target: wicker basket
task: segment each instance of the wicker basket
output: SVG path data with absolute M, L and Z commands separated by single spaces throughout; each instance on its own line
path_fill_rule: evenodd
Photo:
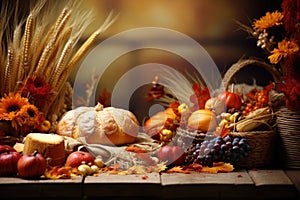
M 282 151 L 280 152 L 282 159 L 282 163 L 284 168 L 296 169 L 300 169 L 300 155 L 299 151 L 300 141 L 300 112 L 292 111 L 291 111 L 285 107 L 284 107 L 279 110 L 279 111 L 277 115 L 277 124 L 281 145 L 281 147 Z
M 242 168 L 248 168 L 246 169 L 253 168 L 266 167 L 272 164 L 273 154 L 276 136 L 276 131 L 272 130 L 267 130 L 269 131 L 260 131 L 238 132 L 231 132 L 230 135 L 232 137 L 246 138 L 248 141 L 251 148 L 251 149 L 248 156 L 242 159 L 238 162 L 236 166 Z
M 191 163 L 192 161 L 192 153 L 195 151 L 196 145 L 201 143 L 205 140 L 209 140 L 213 138 L 214 138 L 212 132 L 205 133 L 205 132 L 196 131 L 191 131 L 180 127 L 176 129 L 176 134 L 174 138 L 172 140 L 173 144 L 178 145 L 176 146 L 181 146 L 184 150 L 186 154 L 186 163 Z
M 263 130 L 252 131 L 244 132 L 231 132 L 229 136 L 236 137 L 242 137 L 247 139 L 250 145 L 251 149 L 248 156 L 240 161 L 237 165 L 237 167 L 248 168 L 254 168 L 265 167 L 269 166 L 272 162 L 273 158 L 274 146 L 276 139 L 276 130 L 267 127 Z M 231 66 L 225 74 L 223 78 L 223 82 L 224 88 L 228 88 L 229 84 L 232 82 L 232 78 L 235 76 L 238 71 L 245 67 L 253 66 L 256 67 L 261 67 L 268 71 L 272 76 L 275 82 L 280 82 L 280 77 L 279 73 L 275 70 L 273 66 L 269 65 L 265 62 L 254 59 L 247 59 L 245 60 L 241 60 Z
M 21 141 L 21 139 L 16 137 L 10 136 L 2 136 L 4 137 L 0 137 L 0 145 L 5 145 L 14 146 L 16 143 Z

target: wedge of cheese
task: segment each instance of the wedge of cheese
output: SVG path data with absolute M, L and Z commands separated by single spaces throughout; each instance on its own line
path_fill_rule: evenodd
M 26 136 L 24 144 L 23 154 L 30 154 L 36 151 L 44 156 L 50 166 L 60 166 L 64 165 L 65 161 L 66 154 L 64 142 L 64 138 L 61 136 L 56 134 L 40 133 L 31 133 Z

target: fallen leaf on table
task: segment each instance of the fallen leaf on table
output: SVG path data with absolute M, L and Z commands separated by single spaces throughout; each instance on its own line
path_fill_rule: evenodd
M 183 173 L 187 174 L 192 173 L 188 170 L 184 169 L 183 168 L 179 166 L 176 166 L 172 168 L 167 170 L 166 172 L 169 173 Z
M 219 172 L 232 172 L 234 169 L 233 165 L 232 165 L 229 163 L 214 163 L 214 166 L 212 167 L 203 167 L 201 171 L 202 172 L 212 173 L 215 174 Z

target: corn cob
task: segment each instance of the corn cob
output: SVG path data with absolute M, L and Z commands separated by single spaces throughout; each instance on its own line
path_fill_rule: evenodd
M 270 108 L 266 107 L 265 108 L 261 108 L 254 111 L 250 113 L 243 119 L 232 125 L 234 126 L 236 131 L 241 132 L 251 131 L 263 124 L 270 126 L 268 122 L 273 118 L 273 115 Z

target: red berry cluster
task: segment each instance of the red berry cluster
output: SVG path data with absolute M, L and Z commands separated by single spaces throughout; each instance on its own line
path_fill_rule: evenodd
M 246 116 L 251 112 L 260 108 L 262 108 L 268 105 L 269 103 L 269 91 L 273 88 L 273 84 L 269 84 L 269 85 L 260 90 L 257 90 L 257 88 L 252 89 L 249 93 L 246 94 L 246 98 L 247 96 L 245 107 L 243 111 L 243 115 Z

